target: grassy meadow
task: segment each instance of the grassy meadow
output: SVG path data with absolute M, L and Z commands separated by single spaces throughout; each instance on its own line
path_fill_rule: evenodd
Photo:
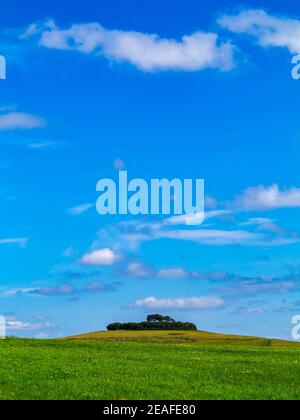
M 161 332 L 157 331 L 137 332 L 117 332 L 94 333 L 62 340 L 39 340 L 9 339 L 0 341 L 0 399 L 35 399 L 91 400 L 96 399 L 120 400 L 145 399 L 176 399 L 268 399 L 300 399 L 300 346 L 296 343 L 235 336 L 225 336 L 201 332 Z

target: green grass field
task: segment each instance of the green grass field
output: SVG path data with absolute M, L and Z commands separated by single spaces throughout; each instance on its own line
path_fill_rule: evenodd
M 120 399 L 124 400 L 141 399 L 300 399 L 300 348 L 298 344 L 254 338 L 191 332 L 107 332 L 84 335 L 65 340 L 35 340 L 9 339 L 0 341 L 0 399 Z

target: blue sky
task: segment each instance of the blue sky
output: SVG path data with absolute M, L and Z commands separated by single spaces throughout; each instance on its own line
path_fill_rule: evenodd
M 200 329 L 224 332 L 290 338 L 291 318 L 299 312 L 300 252 L 300 187 L 298 165 L 300 148 L 299 105 L 300 81 L 291 79 L 292 57 L 300 52 L 300 11 L 295 2 L 265 1 L 249 1 L 245 3 L 213 0 L 204 5 L 195 0 L 148 1 L 134 0 L 87 1 L 73 8 L 68 1 L 26 1 L 26 7 L 13 0 L 1 10 L 0 53 L 7 59 L 7 80 L 0 80 L 1 208 L 0 263 L 0 312 L 7 317 L 10 335 L 49 337 L 102 329 L 112 321 L 142 320 L 147 313 L 162 312 L 181 320 L 194 321 Z M 96 212 L 96 182 L 102 178 L 116 178 L 123 167 L 131 178 L 205 178 L 207 221 L 202 226 L 191 228 L 161 218 L 101 217 Z

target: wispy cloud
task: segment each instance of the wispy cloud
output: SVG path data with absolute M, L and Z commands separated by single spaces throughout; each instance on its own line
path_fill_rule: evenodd
M 87 285 L 79 288 L 77 288 L 72 285 L 67 283 L 55 286 L 39 288 L 19 288 L 7 290 L 2 292 L 0 296 L 6 298 L 14 298 L 20 296 L 29 296 L 36 295 L 46 297 L 67 297 L 78 296 L 82 294 L 89 293 L 93 293 L 112 292 L 117 290 L 117 287 L 121 286 L 121 282 L 114 282 L 110 284 L 98 280 L 87 283 Z
M 67 29 L 60 29 L 53 20 L 40 24 L 32 24 L 23 35 L 23 39 L 37 35 L 40 45 L 47 48 L 70 51 L 74 50 L 86 54 L 104 55 L 107 59 L 119 62 L 129 62 L 141 70 L 150 72 L 174 70 L 185 71 L 198 71 L 210 68 L 225 71 L 231 70 L 234 66 L 234 48 L 230 41 L 221 41 L 216 33 L 196 32 L 190 35 L 185 35 L 179 40 L 162 38 L 155 34 L 142 33 L 133 31 L 111 30 L 106 29 L 98 23 L 82 24 L 75 24 Z
M 118 158 L 114 160 L 113 164 L 114 168 L 118 170 L 119 171 L 121 171 L 125 169 L 125 165 L 124 161 L 119 158 Z
M 190 271 L 181 267 L 176 268 L 172 268 L 162 269 L 158 271 L 156 277 L 159 279 L 176 279 L 199 280 L 205 280 L 213 282 L 219 282 L 228 280 L 232 276 L 226 272 L 218 271 L 206 272 L 194 271 Z
M 283 293 L 298 291 L 299 287 L 300 276 L 298 271 L 290 274 L 284 277 L 270 277 L 263 276 L 249 277 L 224 271 L 213 271 L 209 272 L 193 271 L 189 271 L 182 267 L 172 268 L 167 268 L 158 270 L 153 267 L 149 267 L 140 262 L 132 265 L 134 269 L 124 271 L 126 275 L 140 279 L 163 280 L 183 280 L 206 281 L 212 287 L 211 291 L 215 294 L 225 296 L 231 300 L 239 299 L 244 297 L 266 295 L 275 295 Z
M 236 198 L 233 204 L 233 206 L 242 210 L 249 211 L 264 211 L 277 209 L 284 208 L 300 208 L 300 188 L 287 188 L 281 190 L 277 184 L 271 185 L 273 186 L 266 187 L 262 185 L 255 187 L 251 187 L 247 189 L 238 196 Z
M 94 207 L 95 207 L 95 205 L 91 203 L 84 203 L 86 204 L 81 204 L 72 208 L 68 209 L 68 214 L 75 216 L 80 215 L 85 213 Z
M 191 271 L 179 266 L 159 269 L 153 266 L 150 266 L 140 261 L 136 261 L 128 263 L 125 269 L 118 269 L 116 272 L 116 276 L 126 276 L 139 279 L 178 280 L 205 280 L 213 282 L 218 282 L 227 281 L 233 277 L 228 273 L 220 271 L 205 272 L 195 271 Z
M 18 112 L 13 112 L 5 114 L 0 114 L 0 131 L 8 131 L 18 129 L 27 129 L 40 128 L 46 126 L 46 121 L 43 119 L 29 114 Z
M 57 144 L 54 142 L 42 142 L 38 143 L 32 143 L 28 145 L 28 147 L 29 149 L 38 150 L 44 149 L 55 146 Z
M 226 229 L 209 229 L 203 225 L 196 229 L 191 229 L 184 226 L 173 227 L 163 222 L 159 223 L 157 222 L 134 221 L 130 222 L 124 222 L 102 229 L 99 233 L 99 240 L 96 242 L 97 246 L 109 245 L 111 248 L 119 250 L 130 249 L 135 250 L 139 248 L 142 243 L 167 239 L 178 241 L 185 241 L 212 246 L 234 246 L 238 245 L 258 247 L 263 246 L 283 246 L 299 242 L 299 237 L 293 235 L 283 236 L 273 232 L 254 231 L 230 228 Z
M 183 298 L 167 298 L 159 299 L 153 296 L 138 300 L 137 300 L 130 305 L 130 307 L 135 308 L 158 309 L 178 309 L 176 310 L 185 309 L 196 309 L 200 310 L 209 309 L 214 309 L 222 307 L 225 303 L 222 299 L 218 297 L 208 296 L 201 297 Z
M 243 307 L 240 307 L 235 310 L 232 314 L 233 315 L 239 315 L 252 316 L 256 316 L 263 315 L 267 313 L 267 311 L 265 308 L 259 307 L 252 307 L 247 306 Z
M 38 289 L 32 288 L 15 288 L 17 289 L 12 289 L 2 292 L 1 295 L 3 297 L 15 297 L 20 295 L 24 295 L 33 293 Z
M 129 249 L 136 250 L 145 242 L 167 239 L 179 241 L 187 241 L 210 246 L 236 246 L 236 245 L 257 247 L 266 246 L 274 247 L 294 244 L 300 241 L 299 233 L 291 232 L 278 225 L 275 220 L 260 216 L 249 218 L 245 221 L 238 220 L 238 216 L 246 212 L 273 210 L 284 207 L 298 207 L 300 203 L 300 190 L 296 188 L 282 190 L 276 185 L 270 187 L 261 186 L 247 189 L 239 195 L 232 201 L 223 202 L 225 209 L 208 210 L 205 214 L 204 223 L 196 228 L 186 225 L 187 215 L 170 217 L 166 219 L 154 220 L 137 219 L 126 222 L 122 222 L 108 226 L 98 232 L 99 240 L 95 242 L 94 247 L 108 246 L 112 249 L 119 250 Z M 216 227 L 217 223 L 221 224 L 221 228 Z M 227 227 L 223 228 L 226 222 Z
M 15 317 L 6 317 L 6 328 L 8 333 L 18 332 L 22 332 L 40 330 L 47 330 L 55 328 L 55 325 L 49 322 L 41 323 L 35 323 L 25 322 Z
M 157 274 L 157 277 L 163 279 L 185 279 L 189 278 L 190 274 L 185 269 L 181 268 L 167 268 L 169 269 L 164 269 L 160 270 Z
M 63 249 L 62 256 L 65 258 L 71 258 L 75 253 L 76 252 L 74 248 L 73 247 L 70 247 L 66 248 L 64 251 Z
M 119 282 L 117 282 L 110 284 L 105 283 L 101 281 L 95 281 L 90 283 L 84 288 L 84 290 L 82 291 L 89 293 L 100 293 L 107 292 L 116 291 L 116 288 L 122 284 Z
M 4 297 L 14 297 L 24 295 L 31 295 L 54 296 L 69 296 L 73 295 L 77 293 L 76 289 L 72 286 L 68 284 L 62 284 L 62 285 L 46 288 L 20 288 L 8 290 L 3 292 L 2 295 Z
M 146 265 L 141 262 L 133 262 L 129 263 L 124 273 L 121 274 L 123 274 L 130 277 L 142 279 L 146 279 L 151 278 L 156 276 L 156 270 L 152 267 Z
M 259 246 L 267 243 L 268 239 L 265 235 L 258 233 L 251 232 L 240 230 L 219 230 L 207 229 L 189 230 L 179 229 L 177 230 L 162 230 L 155 235 L 156 239 L 169 239 L 195 242 L 200 244 L 216 246 L 237 245 Z
M 300 20 L 279 16 L 272 15 L 261 9 L 250 9 L 248 10 L 244 10 L 236 14 L 222 16 L 218 21 L 221 26 L 235 33 L 249 35 L 254 37 L 260 46 L 265 47 L 278 47 L 287 48 L 292 53 L 300 53 Z
M 172 225 L 176 226 L 181 225 L 186 225 L 188 224 L 193 225 L 193 219 L 198 220 L 198 219 L 203 217 L 202 215 L 194 214 L 196 215 L 188 215 L 184 214 L 186 215 L 174 216 L 173 216 L 165 220 L 164 223 L 166 225 Z M 222 209 L 218 210 L 216 209 L 214 210 L 210 210 L 205 212 L 204 217 L 204 221 L 208 221 L 212 219 L 220 219 L 225 218 L 228 216 L 232 215 L 232 210 L 228 209 Z
M 3 245 L 16 244 L 22 247 L 25 247 L 27 244 L 29 240 L 28 238 L 7 238 L 3 239 L 0 239 L 0 245 Z
M 45 296 L 71 296 L 77 294 L 77 290 L 71 285 L 67 284 L 63 284 L 55 287 L 36 289 L 30 293 L 35 294 L 39 294 Z
M 299 275 L 294 276 L 282 277 L 257 277 L 250 278 L 252 277 L 245 277 L 236 275 L 232 275 L 230 280 L 227 285 L 224 285 L 217 289 L 218 293 L 230 295 L 236 298 L 240 298 L 244 296 L 253 296 L 272 295 L 283 294 L 289 292 L 295 291 L 299 289 Z

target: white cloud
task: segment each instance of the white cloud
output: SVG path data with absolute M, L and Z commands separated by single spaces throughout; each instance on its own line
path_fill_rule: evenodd
M 33 288 L 19 288 L 17 289 L 13 289 L 6 291 L 2 293 L 1 292 L 1 296 L 6 297 L 15 297 L 21 295 L 25 295 L 33 293 L 37 290 Z
M 0 245 L 3 245 L 16 244 L 22 247 L 24 247 L 26 246 L 29 239 L 27 238 L 8 238 L 4 239 L 0 239 Z
M 221 298 L 205 296 L 205 297 L 180 298 L 172 299 L 173 298 L 158 299 L 154 297 L 148 297 L 144 299 L 136 300 L 133 304 L 129 305 L 132 307 L 152 309 L 214 309 L 222 307 L 224 305 L 224 301 Z
M 100 293 L 113 291 L 117 290 L 115 288 L 120 285 L 119 283 L 107 284 L 101 281 L 96 281 L 87 285 L 87 286 L 84 290 L 85 292 L 92 293 Z
M 164 279 L 186 279 L 190 277 L 190 273 L 188 273 L 185 269 L 181 268 L 172 268 L 168 269 L 163 269 L 161 270 L 157 273 L 157 277 Z
M 87 204 L 81 204 L 75 207 L 68 209 L 68 214 L 73 215 L 73 216 L 80 215 L 87 212 L 89 210 L 94 207 L 95 207 L 95 205 L 90 203 L 85 203 Z
M 293 188 L 281 190 L 278 185 L 274 184 L 273 186 L 267 187 L 263 186 L 251 187 L 247 189 L 240 195 L 235 199 L 234 206 L 242 209 L 247 211 L 262 210 L 260 211 L 268 210 L 272 210 L 282 208 L 296 208 L 300 207 L 300 188 Z
M 75 252 L 74 248 L 73 247 L 69 247 L 67 248 L 62 252 L 62 256 L 66 258 L 69 258 L 73 256 Z
M 193 242 L 198 244 L 214 246 L 234 246 L 238 245 L 247 246 L 282 246 L 292 244 L 299 242 L 299 236 L 287 231 L 281 230 L 278 237 L 278 228 L 274 233 L 274 225 L 266 224 L 259 225 L 263 228 L 255 231 L 250 226 L 250 230 L 229 228 L 227 230 L 223 229 L 214 229 L 208 226 L 203 225 L 196 229 L 184 226 L 176 228 L 171 225 L 181 224 L 185 215 L 173 218 L 154 222 L 142 220 L 135 220 L 128 222 L 122 222 L 107 227 L 98 232 L 99 239 L 95 242 L 94 247 L 101 248 L 107 246 L 118 251 L 129 250 L 138 250 L 141 244 L 146 242 L 167 239 Z M 235 219 L 229 221 L 235 223 Z
M 14 317 L 6 317 L 6 328 L 8 332 L 12 332 L 17 331 L 15 332 L 26 331 L 31 331 L 43 329 L 50 329 L 55 328 L 55 325 L 49 322 L 41 323 L 33 323 L 25 322 Z
M 28 148 L 32 149 L 37 150 L 48 148 L 56 145 L 56 143 L 54 142 L 43 142 L 39 143 L 33 143 L 28 145 Z
M 77 293 L 76 289 L 72 286 L 68 284 L 62 284 L 62 285 L 46 288 L 23 288 L 13 289 L 6 291 L 1 294 L 1 296 L 6 297 L 14 297 L 24 295 L 36 295 L 49 296 L 47 297 L 54 296 L 67 296 L 74 295 Z
M 6 322 L 6 327 L 8 331 L 25 331 L 38 329 L 40 328 L 40 324 L 33 324 L 21 321 L 17 320 L 11 320 Z
M 224 281 L 232 276 L 225 272 L 219 272 L 215 271 L 211 272 L 189 271 L 182 267 L 177 267 L 165 268 L 158 270 L 154 267 L 146 265 L 141 262 L 134 262 L 129 264 L 124 272 L 117 272 L 116 275 L 123 274 L 127 276 L 132 276 L 137 278 L 148 279 L 162 279 L 166 280 L 171 279 L 178 279 L 187 280 L 191 279 L 198 280 L 209 280 L 214 282 L 217 281 Z
M 205 207 L 209 209 L 213 209 L 213 210 L 217 209 L 218 205 L 218 200 L 214 197 L 207 195 L 205 197 Z
M 253 279 L 241 278 L 240 281 L 237 277 L 235 283 L 230 285 L 223 287 L 218 290 L 221 294 L 228 293 L 235 294 L 240 297 L 243 296 L 257 296 L 267 294 L 271 295 L 280 294 L 284 294 L 289 292 L 298 288 L 299 279 L 290 279 L 263 278 Z
M 77 289 L 73 286 L 69 284 L 62 284 L 57 286 L 53 286 L 41 288 L 19 288 L 7 290 L 0 293 L 0 296 L 6 298 L 14 298 L 20 296 L 30 296 L 57 297 L 72 297 L 78 295 L 82 293 L 89 293 L 104 292 L 115 291 L 117 287 L 122 284 L 118 282 L 107 284 L 101 281 L 95 281 L 90 283 L 86 286 L 80 289 Z
M 244 231 L 242 230 L 210 230 L 206 229 L 192 230 L 185 230 L 182 229 L 178 230 L 162 230 L 156 233 L 156 239 L 170 239 L 188 241 L 196 242 L 201 244 L 210 245 L 252 245 L 256 246 L 261 245 L 267 238 L 263 234 Z
M 69 296 L 74 295 L 77 293 L 76 289 L 72 286 L 68 284 L 61 284 L 63 285 L 53 287 L 37 289 L 30 293 L 37 294 L 44 296 Z
M 268 312 L 265 308 L 261 307 L 256 307 L 246 306 L 244 307 L 240 307 L 233 311 L 232 314 L 233 315 L 238 315 L 253 316 L 257 316 L 266 314 Z
M 246 221 L 239 224 L 241 226 L 261 226 L 267 224 L 275 223 L 275 220 L 274 220 L 267 218 L 258 217 L 256 218 L 251 218 Z
M 134 262 L 129 264 L 126 271 L 126 275 L 131 276 L 142 279 L 144 278 L 148 278 L 155 277 L 156 274 L 154 269 L 142 263 L 138 262 Z
M 250 315 L 262 315 L 266 313 L 267 311 L 263 308 L 249 308 L 245 310 L 244 313 Z
M 191 71 L 198 71 L 210 68 L 226 71 L 231 70 L 234 66 L 234 48 L 230 42 L 220 40 L 217 34 L 211 33 L 197 32 L 191 35 L 184 35 L 181 40 L 161 38 L 157 35 L 132 31 L 108 30 L 98 23 L 72 25 L 69 29 L 59 29 L 53 21 L 49 21 L 42 25 L 36 24 L 31 25 L 22 38 L 39 35 L 39 44 L 48 48 L 62 50 L 74 50 L 86 54 L 100 54 L 111 60 L 119 62 L 129 62 L 141 70 L 146 71 L 166 71 L 170 70 Z
M 191 225 L 196 224 L 192 222 L 194 221 L 196 222 L 202 219 L 205 221 L 216 218 L 221 218 L 227 216 L 232 215 L 232 211 L 230 210 L 225 210 L 221 209 L 223 210 L 213 210 L 207 211 L 203 214 L 187 215 L 186 214 L 178 216 L 173 216 L 165 221 L 164 224 L 175 225 Z
M 203 224 L 196 229 L 185 225 L 187 215 L 175 216 L 164 219 L 152 221 L 143 219 L 117 223 L 102 229 L 98 234 L 99 238 L 93 246 L 99 248 L 108 247 L 122 252 L 124 249 L 136 250 L 145 242 L 167 239 L 194 242 L 202 245 L 219 246 L 234 246 L 238 245 L 259 247 L 264 246 L 283 246 L 298 243 L 300 238 L 298 233 L 287 230 L 280 226 L 273 219 L 261 217 L 254 217 L 242 222 L 237 220 L 237 214 L 241 213 L 261 210 L 265 211 L 274 209 L 300 207 L 300 189 L 294 188 L 280 189 L 276 184 L 270 187 L 259 186 L 247 189 L 231 201 L 226 202 L 227 209 L 213 210 L 205 212 L 205 222 L 215 218 L 216 222 Z M 224 222 L 220 230 L 214 227 L 219 220 L 232 224 L 224 230 Z
M 300 20 L 282 17 L 273 16 L 263 10 L 251 9 L 249 10 L 245 10 L 235 15 L 226 15 L 221 17 L 218 22 L 222 27 L 238 34 L 245 34 L 254 36 L 261 47 L 283 47 L 288 49 L 292 53 L 300 53 Z
M 112 250 L 107 248 L 108 249 L 103 249 L 94 251 L 85 255 L 84 255 L 80 261 L 81 264 L 89 266 L 110 266 L 117 262 L 119 259 L 119 255 Z
M 6 114 L 0 115 L 0 131 L 6 131 L 18 129 L 25 129 L 40 128 L 45 126 L 46 124 L 45 120 L 35 116 L 29 114 L 17 112 L 12 112 Z

